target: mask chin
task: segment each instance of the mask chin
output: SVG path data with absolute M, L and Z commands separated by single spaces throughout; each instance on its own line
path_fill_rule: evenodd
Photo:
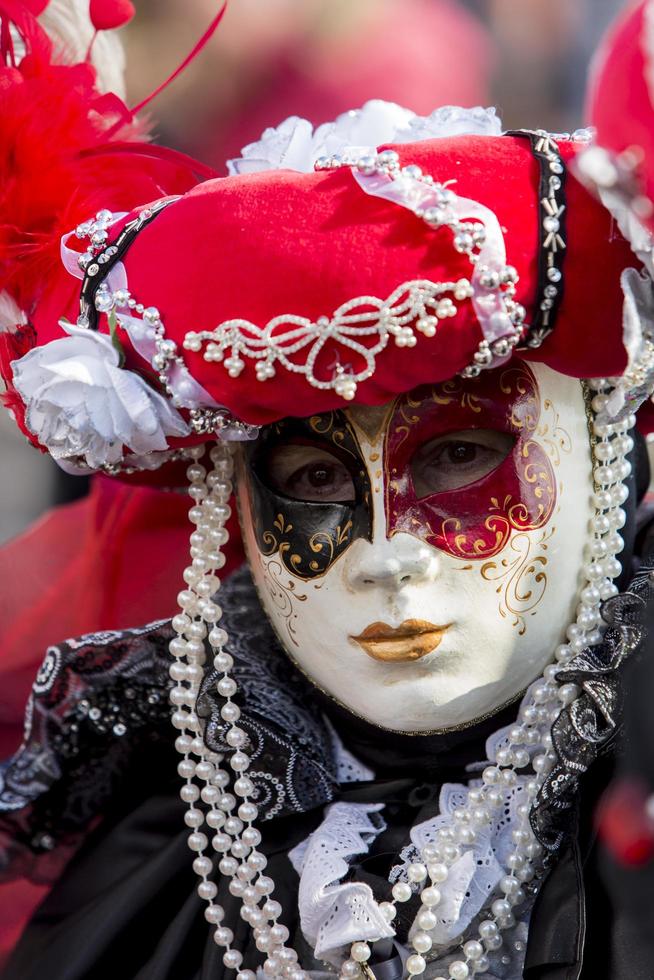
M 272 428 L 249 456 L 241 451 L 238 498 L 244 540 L 253 577 L 265 612 L 287 654 L 319 689 L 359 717 L 388 730 L 407 732 L 446 731 L 474 724 L 517 699 L 566 643 L 566 629 L 581 609 L 588 631 L 597 627 L 592 589 L 581 599 L 593 513 L 593 473 L 586 402 L 581 384 L 540 365 L 513 367 L 409 397 L 386 409 L 381 425 L 358 424 L 357 410 L 331 413 L 311 420 L 292 420 Z M 400 514 L 397 487 L 412 462 L 395 451 L 398 421 L 409 415 L 422 427 L 417 446 L 451 431 L 484 426 L 511 433 L 514 448 L 502 463 L 504 473 L 488 474 L 471 486 L 435 495 L 430 512 L 416 514 L 415 501 Z M 350 456 L 348 463 L 358 480 L 355 499 L 347 504 L 291 501 L 263 484 L 257 461 L 268 446 L 307 434 L 307 426 L 325 430 L 320 437 Z M 445 540 L 434 524 L 437 517 L 462 521 L 463 533 Z M 311 570 L 312 549 L 327 541 L 327 552 L 312 552 L 318 565 Z M 294 535 L 301 535 L 308 561 L 304 560 Z M 424 415 L 418 406 L 430 401 Z M 492 405 L 493 383 L 498 394 Z

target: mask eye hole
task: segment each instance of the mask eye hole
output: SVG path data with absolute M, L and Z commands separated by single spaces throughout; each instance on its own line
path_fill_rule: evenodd
M 411 461 L 411 473 L 415 492 L 418 499 L 437 494 L 462 488 L 480 480 L 495 470 L 507 457 L 515 445 L 515 438 L 509 433 L 492 429 L 470 429 L 443 435 L 427 442 L 417 449 Z
M 349 469 L 336 455 L 321 447 L 299 443 L 285 443 L 273 446 L 257 464 L 257 473 L 262 482 L 273 491 L 291 499 L 309 502 L 346 503 L 354 504 L 356 497 L 356 490 Z

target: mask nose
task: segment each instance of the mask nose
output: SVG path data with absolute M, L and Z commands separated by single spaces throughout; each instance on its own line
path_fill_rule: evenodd
M 357 556 L 353 554 L 347 574 L 348 583 L 353 589 L 390 588 L 396 590 L 409 585 L 433 581 L 437 578 L 440 568 L 440 559 L 437 551 L 432 547 L 409 535 L 400 534 L 382 542 L 359 542 L 364 546 L 357 549 Z

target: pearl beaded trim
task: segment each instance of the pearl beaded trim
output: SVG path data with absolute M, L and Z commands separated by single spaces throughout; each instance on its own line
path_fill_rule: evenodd
M 183 572 L 187 587 L 177 597 L 182 610 L 172 621 L 177 637 L 171 641 L 173 724 L 179 733 L 175 744 L 182 757 L 178 769 L 184 783 L 180 794 L 188 805 L 189 846 L 196 855 L 192 864 L 200 879 L 197 892 L 208 902 L 204 915 L 214 928 L 215 943 L 224 948 L 224 967 L 237 970 L 237 980 L 255 980 L 255 972 L 243 966 L 241 953 L 233 947 L 233 931 L 223 924 L 224 910 L 216 904 L 217 886 L 210 879 L 213 864 L 207 853 L 210 847 L 220 855 L 219 872 L 229 878 L 229 891 L 242 900 L 241 916 L 252 928 L 257 948 L 265 954 L 263 969 L 265 976 L 304 980 L 307 975 L 298 964 L 297 953 L 288 946 L 288 930 L 278 922 L 282 908 L 273 898 L 274 882 L 264 874 L 267 858 L 257 849 L 262 837 L 253 825 L 258 813 L 248 775 L 247 734 L 237 724 L 241 712 L 233 700 L 238 687 L 230 675 L 233 659 L 224 649 L 228 637 L 218 625 L 221 611 L 214 598 L 220 584 L 217 573 L 224 562 L 220 549 L 227 539 L 232 466 L 230 447 L 219 442 L 211 451 L 213 470 L 208 474 L 197 461 L 188 468 L 189 492 L 193 502 L 189 515 L 195 529 L 191 536 L 191 565 Z M 408 901 L 415 886 L 420 887 L 421 906 L 410 936 L 412 950 L 404 966 L 409 977 L 424 974 L 433 942 L 430 933 L 436 922 L 433 910 L 441 900 L 440 890 L 454 862 L 474 844 L 476 830 L 488 823 L 518 780 L 517 770 L 533 769 L 525 784 L 527 798 L 535 800 L 555 760 L 550 730 L 562 707 L 574 701 L 579 691 L 573 684 L 557 684 L 557 670 L 588 646 L 600 642 L 602 634 L 600 603 L 618 592 L 613 580 L 622 569 L 616 556 L 624 546 L 619 532 L 626 520 L 622 505 L 629 495 L 624 482 L 631 469 L 626 457 L 634 445 L 628 431 L 636 422 L 634 415 L 614 424 L 592 423 L 595 492 L 593 516 L 576 619 L 540 679 L 530 687 L 515 725 L 482 774 L 481 786 L 469 789 L 466 803 L 455 811 L 452 826 L 439 830 L 436 841 L 423 847 L 420 860 L 408 867 L 408 880 L 393 885 L 393 901 L 380 903 L 380 909 L 390 923 L 395 916 L 397 903 Z M 464 980 L 489 969 L 488 954 L 502 947 L 503 937 L 516 923 L 514 912 L 536 889 L 542 869 L 542 850 L 529 823 L 530 804 L 518 806 L 518 822 L 512 833 L 515 849 L 509 856 L 499 890 L 485 910 L 487 916 L 477 923 L 477 937 L 463 942 L 459 957 L 448 966 L 450 980 Z M 207 750 L 195 706 L 204 672 L 205 639 L 214 653 L 214 667 L 222 674 L 216 688 L 225 701 L 221 714 L 230 727 L 225 740 L 236 750 L 222 769 L 223 758 Z M 340 969 L 341 980 L 373 975 L 374 943 L 357 941 Z M 605 378 L 591 383 L 591 413 L 598 414 L 605 408 L 610 388 Z M 200 829 L 205 823 L 213 838 Z M 191 450 L 199 458 L 202 446 Z
M 275 883 L 264 873 L 268 859 L 257 849 L 262 837 L 253 824 L 259 810 L 251 799 L 253 784 L 245 774 L 250 761 L 243 749 L 247 734 L 237 726 L 240 710 L 232 699 L 238 687 L 230 675 L 233 660 L 223 649 L 228 637 L 217 624 L 222 612 L 213 597 L 221 584 L 216 574 L 225 562 L 220 549 L 229 537 L 224 525 L 230 515 L 232 459 L 228 445 L 221 442 L 211 449 L 212 470 L 209 474 L 197 461 L 188 468 L 189 494 L 194 502 L 188 515 L 196 528 L 191 535 L 191 565 L 183 572 L 187 587 L 177 597 L 182 610 L 171 622 L 178 635 L 169 646 L 174 659 L 170 672 L 175 684 L 171 692 L 172 722 L 178 733 L 175 745 L 182 757 L 177 769 L 184 782 L 180 796 L 190 806 L 185 818 L 190 831 L 188 843 L 195 856 L 192 866 L 200 878 L 198 893 L 207 903 L 204 916 L 213 927 L 214 941 L 223 948 L 224 967 L 238 971 L 238 980 L 255 980 L 255 972 L 242 968 L 242 954 L 233 947 L 233 931 L 223 924 L 224 910 L 214 901 L 218 887 L 210 880 L 213 864 L 207 853 L 210 848 L 220 855 L 219 872 L 230 879 L 229 891 L 242 900 L 241 917 L 252 926 L 257 947 L 266 954 L 265 971 L 269 976 L 282 976 L 291 980 L 305 980 L 306 974 L 297 966 L 297 954 L 286 945 L 289 930 L 277 921 L 282 907 L 271 897 Z M 206 749 L 195 706 L 204 672 L 205 638 L 214 654 L 213 667 L 222 673 L 216 689 L 225 700 L 221 713 L 229 728 L 226 740 L 235 750 L 225 768 L 221 768 L 222 757 Z M 205 447 L 197 447 L 192 450 L 199 459 Z
M 415 280 L 401 284 L 384 300 L 371 296 L 358 297 L 343 304 L 329 317 L 320 317 L 315 323 L 305 317 L 292 314 L 277 316 L 261 328 L 246 320 L 227 320 L 213 330 L 186 333 L 183 345 L 185 349 L 197 352 L 207 343 L 203 358 L 209 362 L 222 362 L 230 377 L 236 378 L 244 371 L 246 358 L 256 361 L 256 380 L 265 381 L 275 376 L 277 363 L 291 373 L 302 374 L 313 388 L 332 391 L 350 401 L 356 396 L 357 385 L 373 376 L 377 357 L 386 347 L 392 336 L 397 347 L 414 347 L 417 341 L 416 330 L 429 338 L 436 334 L 439 320 L 456 316 L 458 310 L 448 292 L 457 300 L 465 300 L 473 294 L 470 281 L 463 278 L 455 282 L 434 283 L 428 280 Z M 328 340 L 361 357 L 366 366 L 356 373 L 339 363 L 335 368 L 331 379 L 321 379 L 317 374 L 317 364 L 320 353 Z M 362 341 L 369 336 L 378 338 L 372 347 L 367 347 Z M 305 361 L 299 363 L 291 358 L 307 350 Z
M 89 466 L 82 457 L 72 457 L 66 460 L 80 475 L 91 474 L 100 471 L 110 476 L 129 475 L 150 471 L 155 471 L 165 464 L 174 462 L 189 461 L 196 457 L 189 447 L 182 447 L 174 450 L 154 451 L 142 456 L 137 456 L 133 454 L 127 454 L 118 463 L 107 463 L 96 468 Z
M 256 379 L 263 382 L 275 377 L 278 365 L 290 373 L 303 375 L 313 388 L 333 391 L 348 401 L 355 398 L 358 384 L 374 376 L 377 358 L 392 338 L 398 347 L 414 347 L 419 333 L 428 338 L 435 336 L 440 320 L 458 315 L 454 300 L 465 301 L 475 296 L 474 282 L 464 277 L 457 281 L 437 283 L 424 279 L 402 283 L 387 297 L 359 296 L 341 305 L 331 316 L 322 316 L 315 320 L 295 314 L 279 314 L 262 327 L 242 318 L 225 321 L 211 330 L 188 331 L 183 342 L 184 349 L 202 353 L 206 362 L 221 363 L 231 378 L 238 378 L 249 360 L 254 362 Z M 107 246 L 108 230 L 115 217 L 106 208 L 76 229 L 77 236 L 91 243 L 78 260 L 85 273 L 78 326 L 93 327 L 97 312 L 108 314 L 121 309 L 141 317 L 153 336 L 156 350 L 151 363 L 175 407 L 190 407 L 190 423 L 196 432 L 204 434 L 233 428 L 239 425 L 222 410 L 187 404 L 171 377 L 174 370 L 189 374 L 176 343 L 167 337 L 159 310 L 136 301 L 125 288 L 111 291 L 107 282 L 99 279 L 100 271 L 111 269 L 141 229 L 171 202 L 163 201 L 143 211 L 123 229 L 115 243 Z M 467 256 L 474 270 L 480 259 L 487 232 L 480 220 L 462 221 L 452 207 L 458 196 L 415 165 L 400 167 L 398 153 L 389 149 L 353 160 L 345 156 L 318 159 L 315 169 L 353 168 L 364 177 L 381 177 L 393 182 L 407 180 L 429 191 L 429 206 L 422 206 L 419 195 L 407 205 L 432 229 L 447 227 L 452 231 L 454 250 Z M 517 271 L 507 264 L 499 268 L 479 267 L 476 271 L 486 304 L 493 293 L 500 304 L 493 315 L 492 338 L 481 340 L 470 364 L 459 373 L 470 378 L 504 360 L 523 337 L 525 309 L 515 301 Z M 328 369 L 320 365 L 320 355 L 327 342 L 343 351 L 347 358 Z M 554 253 L 561 242 L 556 225 L 544 244 Z M 364 364 L 355 372 L 348 360 L 354 353 Z M 250 437 L 255 430 L 247 426 L 241 437 Z M 550 150 L 550 142 L 540 148 L 545 156 Z M 560 210 L 555 199 L 545 204 Z M 559 220 L 552 211 L 545 221 Z M 319 376 L 326 370 L 331 370 L 331 377 Z M 543 134 L 541 143 L 550 138 Z
M 524 344 L 527 348 L 538 349 L 553 330 L 564 287 L 563 262 L 566 248 L 565 233 L 565 214 L 566 208 L 564 192 L 566 176 L 566 169 L 560 154 L 557 139 L 562 139 L 587 142 L 591 135 L 582 130 L 574 134 L 563 134 L 557 138 L 543 130 L 517 130 L 507 132 L 509 136 L 527 137 L 530 141 L 533 153 L 540 166 L 540 208 L 539 293 L 532 321 L 527 330 Z
M 478 265 L 479 251 L 485 240 L 485 229 L 480 223 L 460 221 L 449 210 L 457 195 L 445 185 L 438 183 L 414 163 L 400 168 L 399 155 L 391 149 L 353 159 L 346 154 L 319 158 L 314 165 L 317 171 L 346 167 L 353 168 L 365 177 L 381 175 L 394 180 L 408 178 L 427 186 L 436 193 L 437 203 L 435 207 L 424 208 L 418 204 L 411 208 L 416 215 L 424 220 L 428 226 L 435 228 L 447 225 L 453 232 L 455 249 L 468 257 L 473 266 Z M 524 307 L 514 300 L 518 276 L 514 267 L 506 265 L 502 270 L 480 269 L 480 283 L 484 289 L 501 297 L 505 312 L 498 314 L 501 319 L 501 334 L 492 342 L 486 339 L 481 340 L 471 362 L 459 372 L 462 377 L 476 377 L 484 370 L 492 368 L 505 359 L 522 338 L 526 313 Z
M 198 353 L 206 342 L 203 358 L 210 362 L 222 362 L 230 377 L 239 377 L 246 365 L 246 359 L 256 361 L 256 379 L 265 381 L 275 376 L 278 364 L 291 373 L 302 374 L 313 388 L 332 390 L 348 401 L 356 397 L 357 385 L 374 375 L 376 356 L 386 348 L 392 336 L 397 346 L 416 346 L 416 330 L 431 339 L 436 333 L 439 319 L 455 316 L 458 311 L 451 299 L 442 295 L 451 292 L 457 300 L 469 299 L 475 293 L 472 283 L 465 278 L 455 282 L 435 283 L 428 280 L 417 280 L 403 283 L 385 300 L 370 296 L 357 297 L 340 306 L 331 316 L 322 316 L 316 321 L 294 314 L 282 314 L 271 319 L 263 328 L 243 318 L 225 321 L 212 330 L 192 331 L 186 334 L 184 348 Z M 315 170 L 328 170 L 342 167 L 355 168 L 363 176 L 383 175 L 393 181 L 407 177 L 430 188 L 436 203 L 432 206 L 411 208 L 431 228 L 448 227 L 452 232 L 455 251 L 466 255 L 473 267 L 477 264 L 486 233 L 483 224 L 458 219 L 450 207 L 457 196 L 445 185 L 437 182 L 414 164 L 400 168 L 398 154 L 390 149 L 354 160 L 344 155 L 317 159 Z M 524 308 L 514 300 L 518 277 L 515 269 L 507 265 L 500 270 L 479 269 L 482 288 L 501 297 L 504 313 L 495 314 L 501 319 L 501 333 L 493 342 L 481 341 L 470 365 L 460 373 L 467 377 L 475 376 L 505 358 L 520 340 L 525 316 Z M 317 377 L 316 370 L 318 356 L 328 340 L 360 356 L 366 364 L 358 373 L 339 363 L 330 378 Z M 377 341 L 370 348 L 361 343 L 364 338 L 377 336 Z M 306 350 L 305 360 L 291 359 Z

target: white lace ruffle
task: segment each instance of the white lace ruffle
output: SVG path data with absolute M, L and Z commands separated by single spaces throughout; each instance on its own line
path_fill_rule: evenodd
M 405 143 L 434 138 L 462 135 L 502 135 L 502 126 L 494 108 L 445 106 L 436 109 L 428 116 L 422 117 L 394 103 L 378 100 L 370 100 L 362 108 L 343 113 L 335 120 L 314 128 L 308 120 L 293 116 L 286 119 L 280 125 L 266 129 L 259 140 L 244 147 L 240 158 L 229 160 L 227 164 L 229 173 L 233 175 L 277 169 L 288 169 L 300 172 L 312 172 L 317 159 L 347 152 L 362 155 L 385 143 Z
M 380 804 L 337 803 L 327 807 L 323 823 L 309 838 L 290 852 L 289 856 L 300 877 L 298 900 L 302 932 L 318 957 L 338 965 L 354 940 L 390 937 L 395 933 L 383 916 L 369 886 L 358 882 L 339 883 L 347 872 L 352 859 L 367 852 L 371 843 L 384 828 Z M 431 934 L 434 945 L 442 950 L 438 967 L 447 966 L 460 939 L 483 914 L 504 872 L 502 866 L 513 849 L 511 836 L 516 817 L 516 809 L 525 798 L 524 779 L 507 793 L 505 806 L 499 808 L 492 824 L 478 831 L 475 847 L 467 850 L 451 868 L 447 881 L 441 886 L 442 900 L 434 910 L 438 921 Z M 469 787 L 457 784 L 444 784 L 439 799 L 439 815 L 414 827 L 411 832 L 411 842 L 400 855 L 402 863 L 392 870 L 391 881 L 406 880 L 406 869 L 426 844 L 434 841 L 438 830 L 452 825 L 455 810 L 465 804 Z M 488 976 L 511 980 L 521 976 L 522 958 L 516 954 L 512 969 Z
M 338 803 L 327 808 L 325 819 L 317 831 L 290 852 L 289 859 L 300 876 L 299 907 L 303 933 L 314 948 L 316 956 L 328 959 L 342 946 L 355 940 L 364 926 L 365 937 L 393 935 L 393 931 L 383 918 L 369 886 L 357 883 L 337 884 L 347 871 L 351 857 L 367 852 L 370 843 L 384 828 L 384 821 L 377 815 L 383 807 L 380 803 L 374 805 Z M 371 779 L 374 773 L 346 749 L 333 726 L 327 721 L 333 745 L 337 779 L 340 784 Z M 386 932 L 379 932 L 380 924 L 385 928 Z
M 518 784 L 506 793 L 504 805 L 498 809 L 491 824 L 477 830 L 475 845 L 466 851 L 450 868 L 447 880 L 441 887 L 441 902 L 433 910 L 438 923 L 431 934 L 434 945 L 447 947 L 463 935 L 491 898 L 505 872 L 507 858 L 515 849 L 512 839 L 512 830 L 517 817 L 517 807 L 527 799 L 524 788 L 527 780 L 524 776 Z M 402 864 L 392 870 L 391 880 L 406 880 L 406 868 L 411 861 L 419 860 L 419 853 L 427 844 L 436 842 L 438 830 L 453 826 L 455 811 L 465 805 L 469 789 L 482 784 L 472 780 L 469 788 L 459 784 L 443 784 L 439 798 L 439 815 L 413 827 L 410 834 L 412 844 L 401 853 Z
M 360 882 L 341 882 L 353 857 L 367 853 L 370 844 L 386 826 L 378 813 L 384 808 L 382 804 L 335 803 L 327 807 L 322 824 L 307 840 L 290 852 L 289 857 L 300 876 L 298 899 L 301 927 L 317 958 L 339 963 L 353 941 L 391 937 L 395 934 L 380 910 L 368 885 Z
M 337 782 L 340 784 L 368 780 L 372 779 L 374 775 L 373 771 L 363 764 L 350 752 L 345 747 L 330 721 L 325 718 L 325 724 L 330 734 L 333 748 Z M 311 836 L 298 844 L 290 853 L 289 857 L 296 871 L 301 875 L 305 857 L 311 838 Z
M 302 931 L 318 957 L 338 965 L 354 940 L 390 937 L 395 933 L 383 916 L 369 886 L 356 882 L 341 883 L 353 858 L 368 852 L 370 844 L 384 828 L 382 816 L 383 804 L 358 804 L 340 802 L 327 807 L 323 822 L 312 835 L 293 850 L 289 856 L 300 877 L 298 900 Z M 495 811 L 492 822 L 477 831 L 475 842 L 450 869 L 447 881 L 440 885 L 441 901 L 433 910 L 437 917 L 437 924 L 431 935 L 435 946 L 443 952 L 436 962 L 444 969 L 455 955 L 458 943 L 474 923 L 484 916 L 489 902 L 495 897 L 508 857 L 513 851 L 512 831 L 517 821 L 517 807 L 526 800 L 525 787 L 528 777 L 522 776 L 513 788 L 505 790 L 505 803 Z M 453 826 L 455 810 L 465 805 L 469 790 L 482 784 L 473 777 L 468 784 L 444 784 L 439 795 L 439 815 L 411 828 L 410 843 L 399 855 L 399 862 L 388 875 L 391 881 L 407 880 L 407 869 L 427 843 L 435 841 L 439 829 Z M 374 775 L 345 749 L 336 732 L 332 729 L 339 780 L 368 779 Z M 524 952 L 513 951 L 510 965 L 497 961 L 488 980 L 519 980 Z M 491 734 L 486 744 L 487 760 L 494 762 L 499 749 L 506 745 L 509 727 Z M 525 922 L 518 931 L 527 931 Z M 524 697 L 530 698 L 531 687 Z

